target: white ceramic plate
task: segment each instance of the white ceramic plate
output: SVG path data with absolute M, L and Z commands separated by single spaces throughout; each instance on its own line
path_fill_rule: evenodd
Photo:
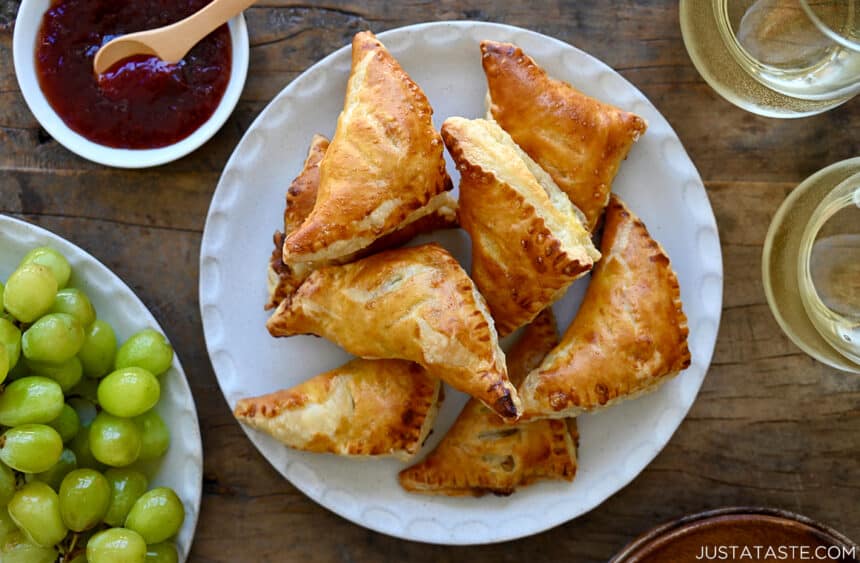
M 665 246 L 677 271 L 689 324 L 692 366 L 656 393 L 595 415 L 580 417 L 581 446 L 579 471 L 574 482 L 539 483 L 506 498 L 438 498 L 406 494 L 395 479 L 403 465 L 393 460 L 358 461 L 289 450 L 261 433 L 247 430 L 249 437 L 275 468 L 315 501 L 346 518 L 374 530 L 407 539 L 444 544 L 475 544 L 501 541 L 534 534 L 587 512 L 629 483 L 654 458 L 676 430 L 698 393 L 714 348 L 722 303 L 722 262 L 716 223 L 699 175 L 669 124 L 637 89 L 604 64 L 572 46 L 534 32 L 496 24 L 469 22 L 442 22 L 395 29 L 379 37 L 430 98 L 437 127 L 449 116 L 481 117 L 486 86 L 478 47 L 480 39 L 489 38 L 517 43 L 553 75 L 568 81 L 587 93 L 646 117 L 650 128 L 632 150 L 613 187 L 644 220 L 654 237 Z M 206 342 L 219 383 L 232 408 L 239 398 L 286 388 L 346 361 L 349 356 L 326 340 L 305 336 L 274 340 L 265 330 L 266 264 L 271 251 L 271 234 L 281 226 L 285 189 L 301 167 L 313 132 L 332 135 L 341 108 L 350 66 L 350 49 L 346 46 L 315 65 L 286 87 L 267 107 L 248 130 L 226 166 L 209 210 L 201 251 L 200 300 Z M 458 413 L 465 397 L 450 390 L 432 435 L 421 455 L 436 445 Z M 416 241 L 439 240 L 469 269 L 468 237 L 461 231 L 451 231 Z M 556 307 L 562 331 L 572 318 L 588 280 L 581 280 Z M 456 185 L 459 177 L 449 159 L 449 169 Z
M 210 118 L 186 138 L 168 146 L 150 149 L 127 149 L 110 147 L 93 142 L 71 129 L 53 109 L 39 86 L 36 70 L 35 50 L 38 33 L 44 14 L 52 4 L 52 0 L 22 0 L 16 18 L 13 39 L 13 55 L 16 77 L 23 96 L 30 110 L 42 126 L 52 137 L 69 150 L 88 160 L 104 165 L 122 168 L 142 168 L 160 165 L 180 158 L 197 149 L 218 131 L 235 108 L 245 83 L 249 59 L 249 41 L 244 17 L 241 13 L 228 22 L 232 51 L 230 79 L 221 100 Z
M 138 331 L 148 327 L 164 332 L 147 308 L 127 285 L 104 265 L 79 247 L 44 229 L 8 216 L 0 215 L 0 280 L 6 280 L 27 252 L 36 246 L 49 246 L 61 252 L 71 264 L 73 273 L 68 286 L 82 289 L 90 298 L 100 317 L 111 324 L 115 330 L 120 343 Z M 188 557 L 198 517 L 202 488 L 202 445 L 195 404 L 181 364 L 175 354 L 171 369 L 161 377 L 161 398 L 156 409 L 171 429 L 171 442 L 169 450 L 158 466 L 149 487 L 164 486 L 172 488 L 182 500 L 186 514 L 184 523 L 175 541 L 182 562 Z

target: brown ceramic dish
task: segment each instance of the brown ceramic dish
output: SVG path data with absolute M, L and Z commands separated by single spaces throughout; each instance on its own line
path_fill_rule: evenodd
M 802 516 L 778 509 L 739 507 L 714 510 L 688 516 L 658 527 L 639 537 L 617 554 L 609 563 L 682 563 L 713 560 L 780 561 L 796 561 L 817 560 L 847 562 L 857 562 L 860 551 L 856 544 L 842 534 Z

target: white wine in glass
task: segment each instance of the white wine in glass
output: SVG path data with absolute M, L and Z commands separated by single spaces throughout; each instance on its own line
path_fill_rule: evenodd
M 860 0 L 680 0 L 681 27 L 686 47 L 695 65 L 707 82 L 726 99 L 747 110 L 772 117 L 797 117 L 819 113 L 843 103 L 860 92 Z
M 789 194 L 772 219 L 764 244 L 762 260 L 762 277 L 767 300 L 777 322 L 789 338 L 804 351 L 824 363 L 842 370 L 860 374 L 860 156 L 833 164 L 817 172 L 805 180 Z

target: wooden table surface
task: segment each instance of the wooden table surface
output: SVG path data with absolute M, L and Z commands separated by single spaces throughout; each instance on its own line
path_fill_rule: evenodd
M 860 154 L 860 99 L 820 116 L 793 121 L 758 118 L 725 102 L 705 84 L 692 65 L 681 41 L 676 0 L 598 0 L 561 2 L 389 1 L 302 3 L 262 0 L 246 12 L 252 46 L 248 80 L 239 106 L 222 130 L 196 153 L 167 166 L 141 171 L 112 170 L 83 160 L 60 146 L 36 123 L 19 92 L 12 65 L 12 36 L 17 0 L 0 0 L 0 212 L 23 218 L 62 235 L 95 255 L 125 280 L 154 312 L 181 356 L 198 405 L 205 453 L 202 509 L 191 561 L 522 561 L 603 561 L 648 528 L 686 513 L 730 505 L 767 505 L 795 511 L 826 522 L 857 540 L 860 529 L 860 378 L 835 371 L 807 357 L 781 333 L 766 304 L 760 277 L 761 248 L 769 220 L 787 193 L 802 179 L 828 164 Z M 722 323 L 711 368 L 692 410 L 662 453 L 626 488 L 587 515 L 537 536 L 503 544 L 470 548 L 445 548 L 401 541 L 360 528 L 316 505 L 275 472 L 244 436 L 223 399 L 205 350 L 197 301 L 198 253 L 206 211 L 221 170 L 245 129 L 273 96 L 315 61 L 348 42 L 355 32 L 368 28 L 376 32 L 417 22 L 450 19 L 477 19 L 523 26 L 566 41 L 607 62 L 646 94 L 674 127 L 702 175 L 720 227 L 725 273 Z

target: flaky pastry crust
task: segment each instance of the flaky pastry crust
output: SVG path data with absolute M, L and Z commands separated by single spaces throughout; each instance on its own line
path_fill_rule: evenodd
M 519 415 L 519 402 L 515 389 L 508 380 L 504 354 L 499 347 L 497 334 L 483 298 L 457 262 L 446 250 L 435 243 L 385 251 L 342 266 L 326 266 L 311 273 L 297 291 L 282 302 L 268 321 L 267 327 L 273 336 L 313 334 L 332 340 L 350 353 L 367 358 L 396 358 L 414 361 L 425 367 L 431 375 L 441 378 L 456 388 L 482 401 L 507 420 L 515 420 Z
M 418 235 L 437 230 L 457 227 L 457 202 L 447 191 L 433 197 L 428 204 L 410 214 L 395 231 L 374 241 L 371 245 L 357 252 L 336 259 L 319 262 L 301 262 L 286 264 L 283 260 L 283 247 L 286 235 L 298 228 L 310 213 L 316 200 L 319 183 L 319 166 L 330 142 L 322 135 L 314 135 L 303 169 L 287 190 L 284 217 L 284 232 L 277 231 L 273 236 L 274 248 L 268 263 L 268 299 L 265 305 L 266 310 L 274 308 L 300 285 L 313 270 L 322 265 L 346 263 L 372 253 L 402 245 Z
M 535 161 L 549 173 L 558 185 L 585 215 L 587 228 L 593 231 L 607 203 L 613 180 L 621 163 L 634 143 L 646 130 L 648 124 L 640 117 L 585 95 L 566 83 L 552 78 L 516 45 L 484 40 L 481 44 L 483 65 L 488 83 L 490 102 L 489 113 Z
M 517 488 L 541 479 L 554 479 L 573 480 L 577 468 L 576 455 L 577 434 L 575 421 L 545 419 L 511 425 L 504 422 L 495 414 L 479 402 L 471 398 L 452 427 L 439 444 L 424 460 L 400 472 L 399 480 L 404 489 L 417 493 L 456 496 L 480 496 L 488 492 L 500 495 L 510 495 Z M 538 366 L 543 358 L 559 341 L 551 309 L 547 309 L 525 328 L 521 337 L 507 355 L 509 374 L 513 383 L 521 381 L 530 370 Z
M 539 368 L 530 373 L 520 388 L 526 418 L 548 417 L 563 418 L 602 408 L 653 390 L 690 365 L 687 319 L 682 309 L 678 281 L 665 251 L 649 234 L 645 224 L 614 194 L 608 205 L 601 249 L 603 258 L 594 269 L 591 281 L 578 312 L 559 345 L 548 355 Z
M 461 225 L 470 235 L 472 243 L 472 276 L 482 295 L 486 298 L 500 335 L 504 336 L 534 319 L 540 312 L 562 296 L 573 281 L 588 272 L 600 256 L 569 200 L 548 175 L 494 122 L 482 119 L 470 120 L 458 117 L 446 119 L 442 129 L 443 139 L 461 174 L 459 208 Z
M 238 420 L 270 435 L 292 448 L 309 451 L 349 456 L 391 456 L 407 461 L 419 450 L 431 428 L 437 412 L 441 386 L 439 380 L 429 376 L 423 368 L 411 362 L 400 360 L 373 360 L 355 359 L 341 367 L 314 377 L 292 388 L 257 397 L 241 399 L 233 412 Z
M 426 205 L 436 195 L 453 187 L 445 168 L 441 138 L 432 123 L 432 108 L 423 92 L 370 31 L 355 34 L 352 45 L 352 71 L 348 82 L 344 108 L 339 118 L 335 134 L 320 165 L 319 189 L 313 209 L 301 225 L 287 236 L 283 249 L 284 263 L 315 262 L 337 259 L 367 247 L 374 241 L 396 230 L 410 214 Z

